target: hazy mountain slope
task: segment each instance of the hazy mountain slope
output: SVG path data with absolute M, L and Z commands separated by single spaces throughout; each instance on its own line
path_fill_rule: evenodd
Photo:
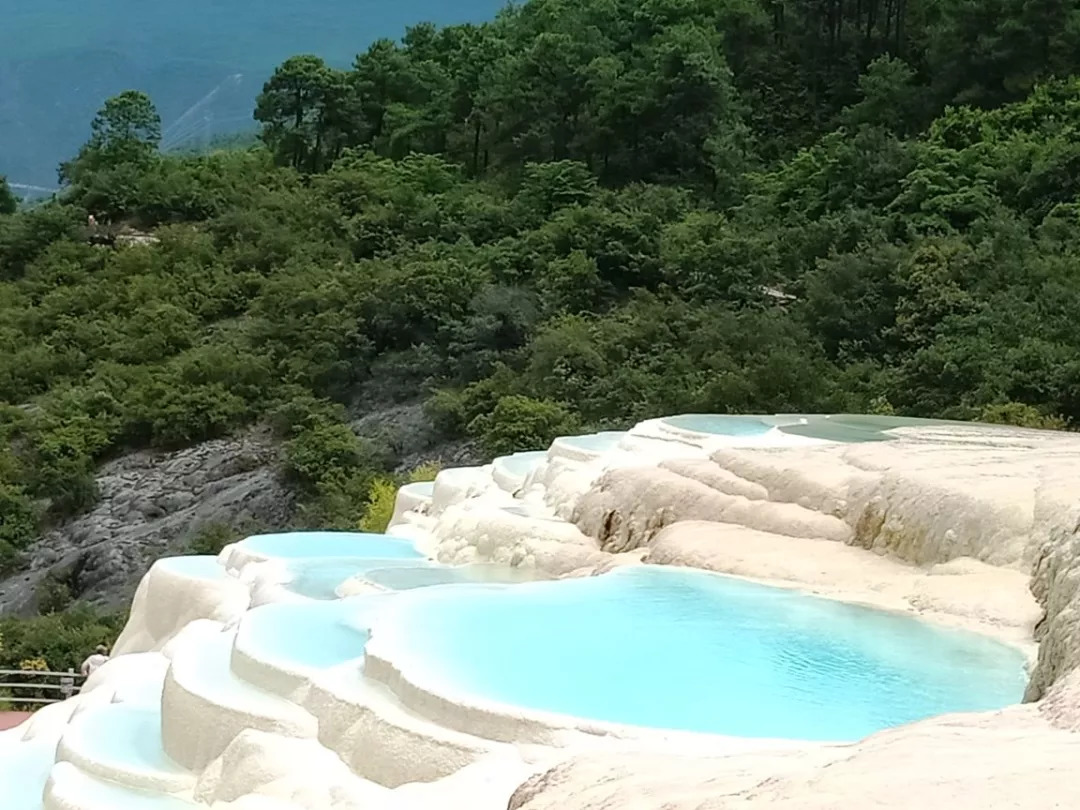
M 447 23 L 488 19 L 503 5 L 499 0 L 463 0 L 451 4 L 428 0 L 412 0 L 402 3 L 378 3 L 373 0 L 197 0 L 179 5 L 136 3 L 126 0 L 96 0 L 80 4 L 62 0 L 0 0 L 0 175 L 7 175 L 12 183 L 54 187 L 57 164 L 75 152 L 84 139 L 89 121 L 106 98 L 130 87 L 144 90 L 154 98 L 164 121 L 165 148 L 196 144 L 216 133 L 255 127 L 250 115 L 254 98 L 274 66 L 290 55 L 302 52 L 320 53 L 329 63 L 348 65 L 355 54 L 379 37 L 399 37 L 407 25 L 423 20 Z

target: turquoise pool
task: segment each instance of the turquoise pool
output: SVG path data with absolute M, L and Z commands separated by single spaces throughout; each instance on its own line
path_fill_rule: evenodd
M 665 423 L 675 428 L 705 434 L 732 436 L 755 436 L 763 434 L 772 429 L 772 425 L 755 416 L 696 414 L 677 415 L 663 419 Z
M 4 810 L 42 810 L 42 794 L 52 766 L 55 753 L 55 741 L 46 740 L 6 745 L 0 736 L 0 792 Z
M 343 600 L 335 602 L 321 602 L 302 605 L 272 604 L 259 607 L 250 613 L 248 623 L 244 630 L 244 646 L 257 652 L 262 660 L 297 663 L 310 668 L 327 668 L 361 657 L 369 635 L 366 629 L 356 622 L 362 614 L 354 600 Z
M 530 451 L 496 458 L 494 464 L 505 469 L 509 474 L 522 477 L 526 475 L 547 457 L 547 451 Z
M 166 755 L 162 747 L 160 707 L 135 706 L 119 703 L 95 707 L 77 719 L 79 725 L 77 730 L 82 742 L 81 751 L 92 751 L 96 762 L 123 771 L 128 768 L 160 774 L 184 775 L 186 771 Z
M 377 568 L 427 568 L 437 564 L 422 558 L 366 558 L 347 557 L 335 558 L 300 559 L 288 563 L 290 580 L 284 584 L 285 590 L 316 600 L 338 600 L 337 587 L 350 578 Z
M 426 594 L 402 606 L 400 631 L 429 671 L 456 691 L 506 703 L 611 722 L 750 737 L 837 741 L 854 740 L 881 729 L 948 712 L 990 710 L 1020 701 L 1026 682 L 1022 652 L 981 636 L 943 629 L 899 614 L 873 610 L 694 570 L 642 567 L 591 578 L 499 588 L 452 588 Z
M 360 558 L 418 558 L 422 556 L 409 541 L 381 534 L 325 531 L 308 531 L 275 534 L 255 535 L 242 540 L 240 545 L 253 552 L 273 558 L 283 559 L 347 557 Z
M 439 585 L 470 583 L 495 583 L 508 584 L 525 582 L 537 579 L 537 572 L 493 563 L 476 563 L 458 566 L 401 567 L 371 568 L 364 575 L 365 579 L 390 590 L 411 590 Z

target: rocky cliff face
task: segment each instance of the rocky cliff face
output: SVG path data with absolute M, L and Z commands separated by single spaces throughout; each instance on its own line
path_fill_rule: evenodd
M 355 410 L 362 412 L 350 421 L 350 426 L 356 434 L 385 447 L 397 461 L 396 471 L 405 472 L 427 463 L 436 462 L 445 467 L 466 466 L 481 463 L 485 460 L 474 442 L 466 440 L 448 442 L 439 435 L 426 415 L 420 402 L 394 404 L 365 402 L 356 404 Z
M 126 608 L 140 579 L 156 558 L 182 552 L 200 528 L 213 524 L 272 530 L 285 527 L 294 513 L 294 496 L 279 478 L 281 448 L 268 431 L 259 429 L 172 453 L 136 452 L 102 466 L 96 479 L 101 497 L 93 510 L 50 531 L 28 550 L 25 564 L 17 573 L 0 580 L 0 614 L 30 614 L 37 609 L 42 581 L 52 575 L 65 582 L 75 598 L 103 608 Z M 349 424 L 357 434 L 385 447 L 403 472 L 433 460 L 450 467 L 478 463 L 479 457 L 472 442 L 446 443 L 433 427 L 419 403 L 367 403 L 356 406 L 364 411 Z
M 1080 508 L 1074 507 L 1063 514 L 1062 519 L 1043 544 L 1036 562 L 1032 582 L 1032 591 L 1045 609 L 1044 617 L 1035 628 L 1035 637 L 1039 644 L 1038 662 L 1033 672 L 1025 694 L 1025 700 L 1039 700 L 1062 676 L 1080 667 Z
M 266 432 L 254 431 L 232 438 L 212 441 L 174 453 L 137 452 L 104 465 L 97 479 L 101 497 L 93 510 L 52 530 L 27 551 L 28 564 L 18 573 L 0 581 L 0 613 L 29 613 L 36 609 L 38 586 L 51 573 L 67 583 L 74 597 L 100 607 L 112 608 L 127 605 L 139 580 L 156 558 L 181 551 L 198 528 L 211 524 L 282 526 L 290 517 L 294 500 L 277 476 L 279 450 Z

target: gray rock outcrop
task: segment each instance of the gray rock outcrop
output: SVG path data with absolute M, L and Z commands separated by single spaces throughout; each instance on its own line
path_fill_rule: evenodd
M 1080 509 L 1075 507 L 1063 512 L 1061 521 L 1044 544 L 1037 559 L 1032 580 L 1032 591 L 1045 609 L 1044 617 L 1035 628 L 1035 636 L 1039 644 L 1038 664 L 1032 674 L 1025 696 L 1026 700 L 1039 700 L 1064 675 L 1080 668 Z
M 385 448 L 397 461 L 396 472 L 407 472 L 427 463 L 436 462 L 446 467 L 469 466 L 487 461 L 472 440 L 446 441 L 425 413 L 421 401 L 401 404 L 364 403 L 356 406 L 358 413 L 349 423 L 353 431 L 359 436 Z
M 273 528 L 283 526 L 292 514 L 293 497 L 277 476 L 279 450 L 267 432 L 253 431 L 235 437 L 210 441 L 173 453 L 135 452 L 104 465 L 96 478 L 101 498 L 92 510 L 51 530 L 27 550 L 27 563 L 19 572 L 0 581 L 0 614 L 26 614 L 35 610 L 38 586 L 51 573 L 64 579 L 75 598 L 106 609 L 127 605 L 139 580 L 156 558 L 181 551 L 199 527 L 216 524 Z

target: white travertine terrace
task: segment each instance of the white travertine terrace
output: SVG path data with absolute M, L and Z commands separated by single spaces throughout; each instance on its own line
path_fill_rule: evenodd
M 509 565 L 524 578 L 596 576 L 621 565 L 688 565 L 892 610 L 993 635 L 1033 654 L 1027 703 L 995 712 L 944 716 L 888 730 L 848 746 L 745 739 L 615 726 L 454 696 L 411 655 L 393 625 L 398 607 L 428 598 L 429 590 L 395 592 L 379 582 L 371 565 L 342 573 L 337 601 L 316 601 L 295 586 L 296 563 L 242 541 L 218 557 L 159 561 L 143 579 L 113 660 L 93 675 L 79 697 L 44 709 L 20 728 L 0 734 L 0 806 L 5 810 L 108 810 L 201 807 L 235 810 L 366 810 L 420 808 L 647 808 L 1043 808 L 1080 806 L 1080 782 L 1071 776 L 1080 748 L 1080 516 L 1074 488 L 1080 477 L 1080 436 L 988 426 L 890 421 L 869 417 L 760 417 L 771 429 L 737 435 L 710 434 L 716 420 L 691 417 L 650 420 L 624 432 L 557 439 L 546 453 L 520 453 L 481 467 L 444 470 L 432 485 L 403 486 L 388 534 L 407 541 L 463 579 L 483 579 Z M 340 648 L 357 650 L 332 660 L 303 640 L 332 628 Z M 651 684 L 649 700 L 679 685 Z M 383 569 L 423 563 L 380 559 Z

